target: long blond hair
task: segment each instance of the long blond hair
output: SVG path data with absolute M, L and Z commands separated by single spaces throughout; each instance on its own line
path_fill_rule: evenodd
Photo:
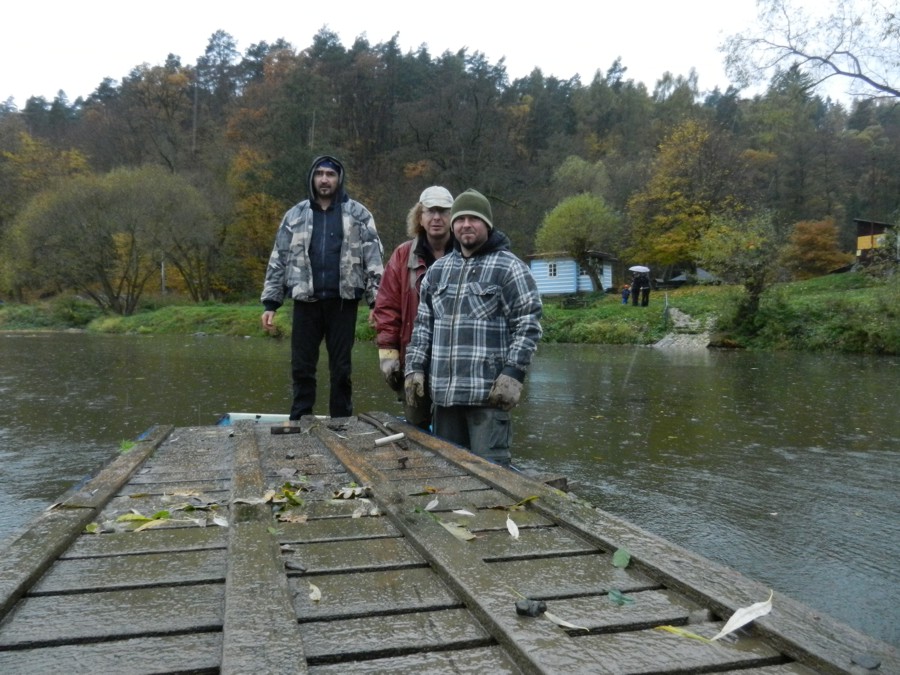
M 424 205 L 420 202 L 418 202 L 409 210 L 406 221 L 407 227 L 407 233 L 410 238 L 416 238 L 420 232 L 424 232 L 424 228 L 421 224 L 421 217 L 424 211 Z

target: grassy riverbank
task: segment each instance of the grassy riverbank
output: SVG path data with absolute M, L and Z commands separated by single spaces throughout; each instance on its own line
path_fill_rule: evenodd
M 664 307 L 674 307 L 705 325 L 709 319 L 715 322 L 713 339 L 717 344 L 761 350 L 833 351 L 853 353 L 900 354 L 900 280 L 882 281 L 863 274 L 851 273 L 777 285 L 764 295 L 759 314 L 752 326 L 734 326 L 735 310 L 742 296 L 741 288 L 726 286 L 696 286 L 652 293 L 649 308 L 622 305 L 618 295 L 586 295 L 586 307 L 563 308 L 557 299 L 546 299 L 543 324 L 546 342 L 606 344 L 651 344 L 661 339 L 673 328 Z M 174 334 L 206 333 L 239 336 L 265 336 L 259 325 L 260 304 L 178 304 L 173 300 L 150 299 L 134 316 L 124 317 L 103 314 L 91 303 L 68 297 L 26 305 L 7 304 L 0 306 L 0 330 L 62 330 L 75 328 L 101 333 Z M 366 323 L 367 312 L 361 309 L 357 329 L 358 340 L 370 340 L 375 336 Z M 288 306 L 279 312 L 277 322 L 283 338 L 290 334 L 290 312 Z

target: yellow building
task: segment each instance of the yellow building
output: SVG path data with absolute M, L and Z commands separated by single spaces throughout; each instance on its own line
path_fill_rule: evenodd
M 858 261 L 864 262 L 871 256 L 873 249 L 879 248 L 884 246 L 887 232 L 897 227 L 893 224 L 861 219 L 854 219 L 857 229 L 857 245 L 856 256 Z

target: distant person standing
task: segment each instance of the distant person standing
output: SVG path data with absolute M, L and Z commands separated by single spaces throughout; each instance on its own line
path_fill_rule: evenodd
M 627 305 L 629 300 L 630 292 L 630 285 L 623 285 L 621 291 L 622 304 Z
M 389 386 L 397 392 L 403 392 L 404 376 L 403 370 L 407 347 L 411 337 L 419 303 L 419 290 L 427 269 L 452 250 L 454 241 L 450 226 L 450 210 L 453 204 L 453 197 L 445 187 L 433 186 L 424 190 L 407 216 L 407 232 L 411 239 L 398 246 L 390 257 L 380 285 L 373 316 L 377 333 L 376 342 L 379 349 L 380 370 Z M 425 388 L 426 395 L 416 400 L 414 406 L 405 405 L 404 414 L 409 423 L 426 429 L 430 426 L 432 401 Z
M 650 277 L 646 274 L 642 274 L 641 289 L 641 306 L 648 307 L 651 288 Z
M 292 207 L 284 216 L 278 229 L 267 269 L 261 300 L 265 308 L 261 320 L 263 329 L 273 333 L 275 312 L 288 294 L 293 300 L 292 337 L 291 341 L 293 396 L 290 419 L 295 420 L 313 413 L 316 396 L 316 371 L 321 343 L 324 339 L 328 353 L 330 376 L 329 414 L 332 418 L 352 416 L 351 354 L 354 341 L 358 303 L 364 296 L 371 309 L 374 305 L 383 270 L 383 250 L 371 213 L 361 204 L 349 198 L 344 190 L 345 172 L 341 161 L 326 155 L 313 160 L 307 180 L 309 198 Z
M 449 219 L 456 242 L 454 250 L 435 262 L 427 271 L 421 285 L 419 308 L 406 356 L 405 387 L 407 405 L 414 406 L 426 396 L 426 385 L 433 400 L 433 433 L 466 448 L 484 458 L 502 465 L 510 464 L 511 417 L 509 411 L 518 404 L 526 375 L 542 333 L 540 322 L 542 307 L 537 285 L 527 266 L 509 250 L 509 238 L 494 228 L 490 202 L 476 190 L 468 190 L 455 198 Z
M 638 306 L 640 297 L 641 285 L 641 280 L 639 272 L 634 272 L 633 275 L 630 291 L 632 302 L 632 306 Z

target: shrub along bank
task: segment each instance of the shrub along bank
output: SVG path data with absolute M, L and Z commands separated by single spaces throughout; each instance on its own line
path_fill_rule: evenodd
M 648 308 L 622 304 L 618 295 L 600 294 L 586 296 L 584 306 L 567 309 L 559 299 L 545 298 L 543 326 L 545 342 L 594 344 L 649 345 L 663 338 L 671 328 L 666 307 L 673 307 L 705 324 L 710 317 L 715 317 L 714 344 L 760 350 L 827 351 L 874 354 L 900 354 L 900 280 L 880 280 L 861 273 L 851 273 L 777 285 L 766 291 L 757 316 L 748 324 L 736 325 L 737 308 L 744 292 L 737 286 L 694 286 L 652 293 Z M 0 330 L 79 329 L 102 333 L 187 334 L 198 333 L 264 337 L 259 321 L 262 308 L 258 303 L 236 304 L 171 304 L 173 300 L 147 302 L 136 314 L 126 317 L 104 314 L 92 304 L 71 296 L 28 305 L 0 304 Z M 361 306 L 357 326 L 357 340 L 373 340 L 374 332 L 367 324 L 368 309 Z M 290 306 L 277 313 L 278 337 L 290 336 Z

